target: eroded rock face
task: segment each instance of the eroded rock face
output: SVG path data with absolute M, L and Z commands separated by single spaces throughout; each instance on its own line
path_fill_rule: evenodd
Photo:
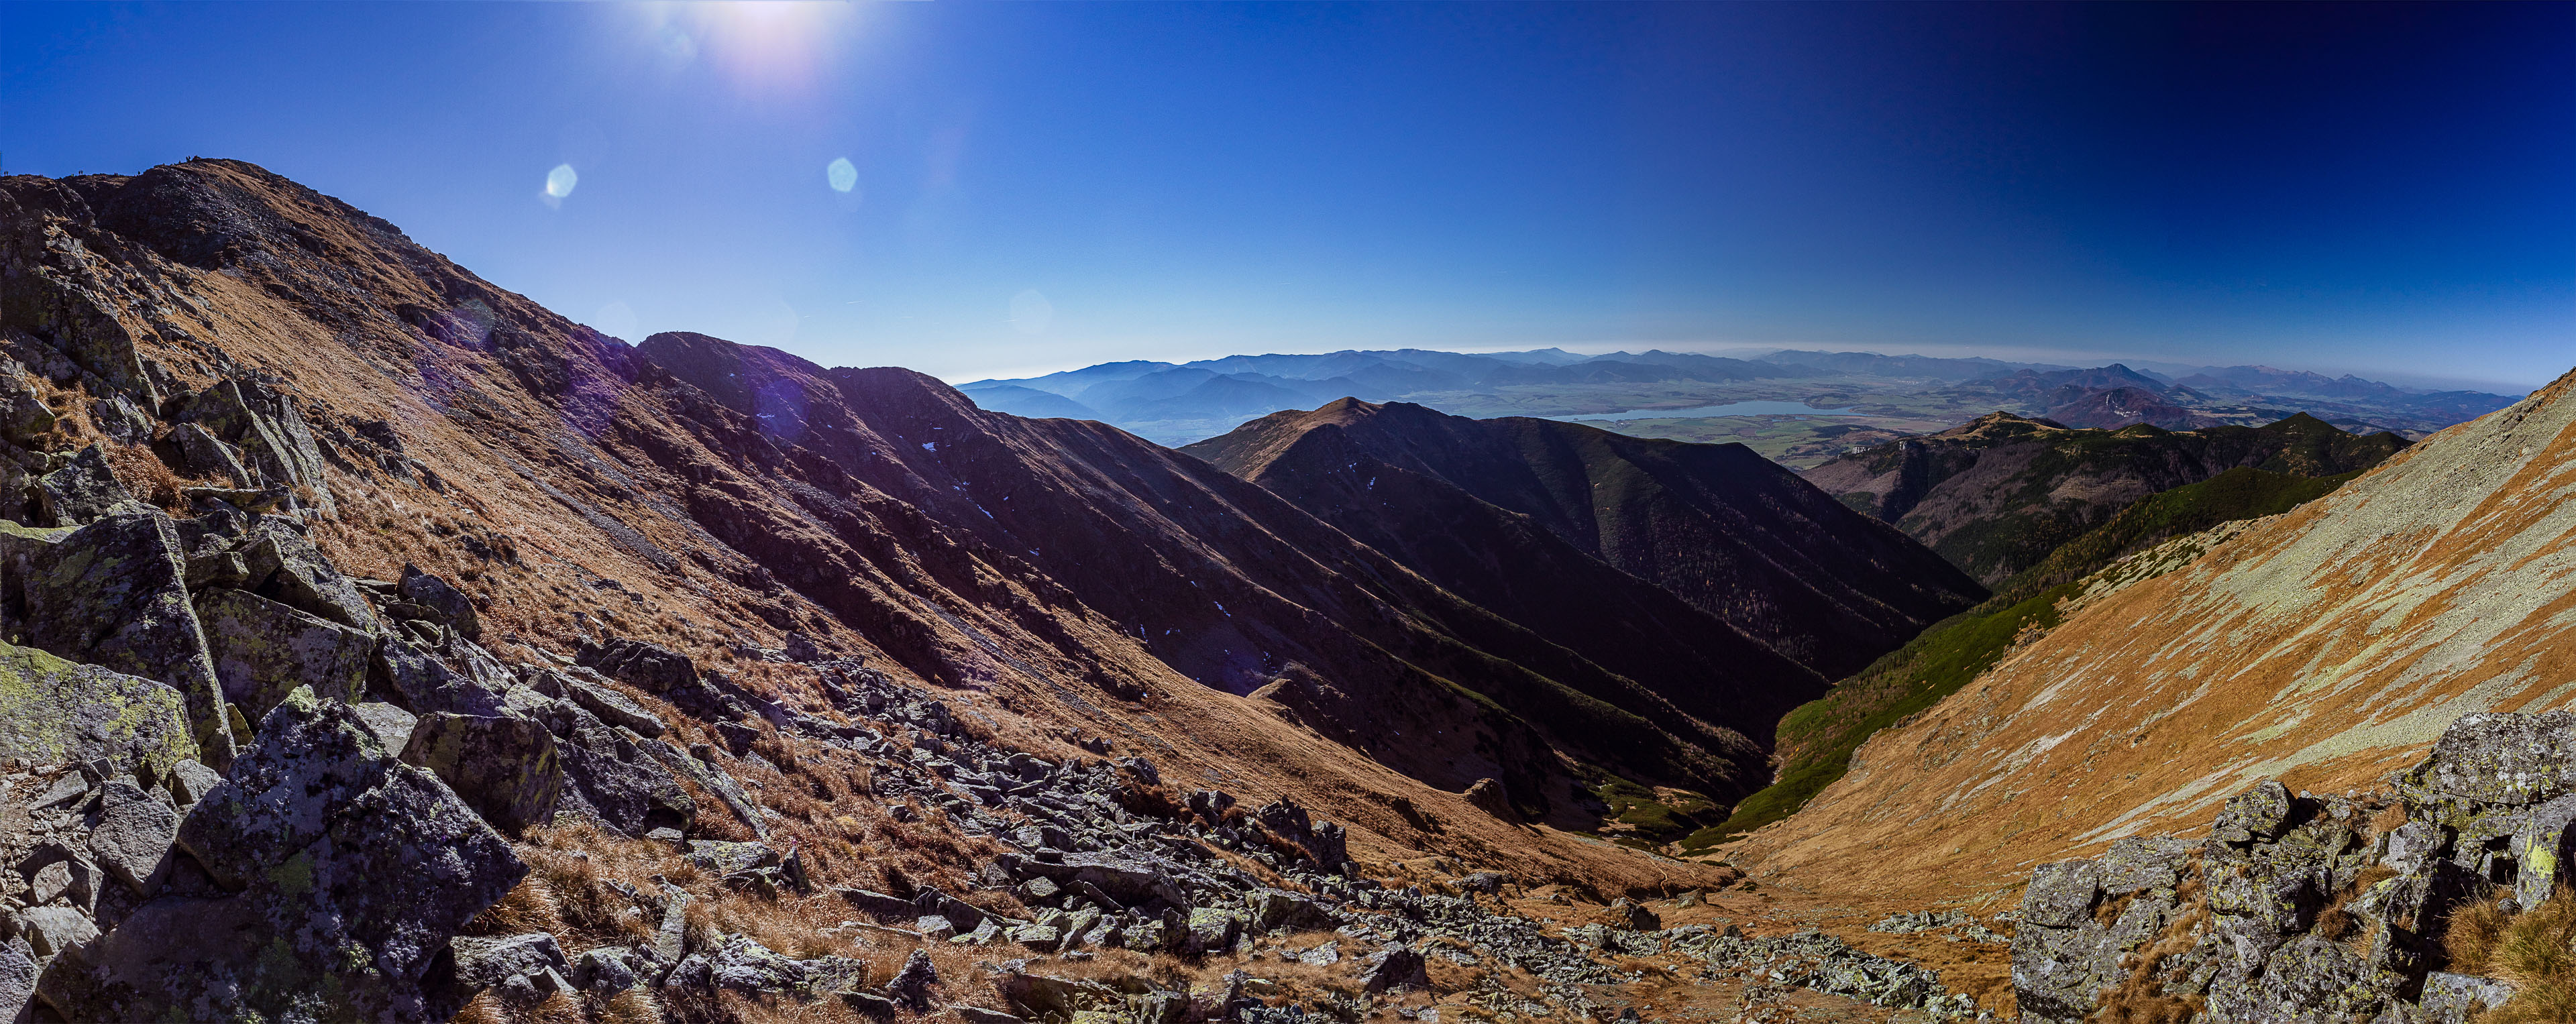
M 2426 761 L 2396 780 L 2407 821 L 2382 832 L 2370 825 L 2375 806 L 2352 798 L 2297 795 L 2266 780 L 2228 801 L 2206 843 L 2170 838 L 2124 838 L 2101 858 L 2044 865 L 2031 876 L 2014 942 L 2013 975 L 2018 1004 L 2028 1021 L 2073 1023 L 2099 1011 L 2112 991 L 2127 1005 L 2199 1003 L 2217 1021 L 2467 1020 L 2472 1001 L 2492 1007 L 2511 995 L 2510 984 L 2443 973 L 2442 930 L 2450 912 L 2470 900 L 2503 897 L 2525 904 L 2543 899 L 2563 878 L 2576 824 L 2576 713 L 2465 715 L 2446 730 Z
M 435 776 L 394 759 L 348 706 L 298 689 L 271 711 L 227 780 L 206 793 L 178 828 L 178 845 L 214 882 L 213 890 L 165 895 L 143 904 L 104 935 L 53 961 L 39 981 L 38 996 L 66 1019 L 442 1019 L 456 1010 L 448 980 L 431 977 L 457 930 L 527 874 L 505 841 Z

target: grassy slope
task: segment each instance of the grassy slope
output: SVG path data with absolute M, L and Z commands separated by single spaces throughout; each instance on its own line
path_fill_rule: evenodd
M 2141 500 L 2007 581 L 1988 601 L 1931 627 L 1912 641 L 1839 684 L 1824 697 L 1793 710 L 1777 727 L 1777 744 L 1784 762 L 1777 782 L 1742 801 L 1726 822 L 1697 831 L 1684 841 L 1685 848 L 1703 848 L 1790 815 L 1846 771 L 1853 751 L 1872 734 L 1931 706 L 1976 678 L 1995 662 L 2024 629 L 2055 627 L 2057 602 L 2075 592 L 2077 581 L 2131 552 L 2230 521 L 2280 513 L 2331 492 L 2359 472 L 2317 478 L 2240 467 L 2199 483 L 2175 488 Z

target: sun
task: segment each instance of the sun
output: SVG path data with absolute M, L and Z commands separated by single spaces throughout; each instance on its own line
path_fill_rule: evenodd
M 810 83 L 831 57 L 847 26 L 855 20 L 858 5 L 847 0 L 734 0 L 730 2 L 701 2 L 651 5 L 645 9 L 663 52 L 681 63 L 702 60 L 747 83 L 792 87 Z

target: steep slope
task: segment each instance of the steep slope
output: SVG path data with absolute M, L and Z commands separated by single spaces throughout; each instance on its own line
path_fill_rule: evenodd
M 1833 892 L 1910 886 L 1930 897 L 1997 894 L 2031 863 L 2098 849 L 2116 837 L 2196 829 L 2217 802 L 2270 775 L 2294 789 L 2330 793 L 2366 785 L 2420 757 L 2447 724 L 2469 711 L 2539 710 L 2564 704 L 2576 675 L 2576 460 L 2576 372 L 2509 407 L 2421 442 L 2324 498 L 2254 526 L 2183 568 L 2108 595 L 2015 647 L 1975 682 L 1859 748 L 1846 775 L 1795 816 L 1753 836 L 1735 856 L 1779 877 Z
M 2137 499 L 2242 466 L 2309 476 L 2334 475 L 2372 466 L 2409 443 L 2391 433 L 2353 436 L 2312 417 L 2297 414 L 2261 427 L 2214 427 L 2181 433 L 2138 424 L 2115 430 L 2078 429 L 1998 412 L 1938 434 L 1898 441 L 1835 459 L 1801 475 L 1847 504 L 1894 524 L 1990 586 L 2002 582 Z
M 1362 848 L 1482 850 L 1506 870 L 1619 878 L 1657 874 L 1631 857 L 1502 822 L 1461 795 L 1488 776 L 1528 815 L 1571 813 L 1576 780 L 1555 749 L 1631 777 L 1737 795 L 1761 781 L 1760 744 L 1673 708 L 1631 680 L 1467 603 L 1259 488 L 1097 424 L 1025 420 L 981 410 L 938 382 L 899 370 L 821 372 L 781 354 L 676 335 L 644 354 L 480 280 L 376 219 L 246 163 L 203 159 L 130 176 L 0 181 L 0 258 L 9 269 L 0 340 L 136 491 L 187 512 L 191 493 L 220 493 L 287 513 L 349 572 L 392 580 L 410 563 L 456 582 L 477 607 L 492 650 L 517 659 L 623 636 L 658 641 L 712 664 L 736 666 L 789 706 L 829 706 L 823 679 L 761 659 L 799 632 L 824 655 L 860 659 L 899 683 L 931 686 L 962 715 L 1044 745 L 1095 736 L 1151 757 L 1175 780 L 1294 798 L 1351 826 Z M 7 494 L 24 497 L 41 462 L 7 471 Z M 232 390 L 255 423 L 204 397 Z M 181 428 L 214 426 L 214 444 Z
M 2176 551 L 2160 550 L 2168 542 L 2228 524 L 2281 514 L 2333 491 L 2356 474 L 2313 478 L 2238 467 L 2210 479 L 2142 499 L 1997 587 L 1985 602 L 1935 625 L 1858 673 L 1837 682 L 1829 694 L 1786 715 L 1778 728 L 1774 759 L 1780 766 L 1776 783 L 1744 801 L 1728 821 L 1690 837 L 1690 846 L 1707 846 L 1785 817 L 1844 774 L 1853 751 L 1876 732 L 1941 701 L 1992 666 L 2027 630 L 2053 627 L 2074 602 L 2111 581 L 2134 582 L 2141 572 L 2169 569 L 2175 556 L 2198 553 L 2221 535 L 2198 536 Z M 2160 549 L 2151 561 L 2133 560 L 2150 549 Z
M 1345 398 L 1310 412 L 1281 412 L 1182 450 L 1271 489 L 1358 536 L 1382 542 L 1416 569 L 1462 592 L 1490 596 L 1497 607 L 1525 608 L 1532 619 L 1583 614 L 1563 606 L 1585 602 L 1553 575 L 1584 572 L 1579 561 L 1557 545 L 1529 546 L 1532 526 L 1580 553 L 1665 590 L 1827 678 L 1853 670 L 1979 596 L 1978 588 L 1901 536 L 1842 507 L 1741 445 L 1700 445 L 1623 436 L 1582 425 L 1526 418 L 1473 420 L 1402 403 L 1378 405 Z M 1615 584 L 1594 574 L 1563 577 L 1591 581 L 1604 594 Z M 1458 544 L 1441 535 L 1472 522 Z

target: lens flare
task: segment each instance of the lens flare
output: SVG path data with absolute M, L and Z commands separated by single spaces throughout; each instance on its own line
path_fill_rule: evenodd
M 578 182 L 578 175 L 569 164 L 561 164 L 547 174 L 544 192 L 547 196 L 558 201 L 571 195 Z
M 1051 323 L 1054 312 L 1053 306 L 1042 293 L 1032 289 L 1023 291 L 1013 296 L 1009 303 L 1010 321 L 1016 330 L 1024 334 L 1036 335 L 1045 332 Z
M 827 181 L 830 187 L 837 192 L 846 193 L 852 192 L 857 185 L 857 171 L 851 161 L 845 157 L 834 159 L 827 167 Z

